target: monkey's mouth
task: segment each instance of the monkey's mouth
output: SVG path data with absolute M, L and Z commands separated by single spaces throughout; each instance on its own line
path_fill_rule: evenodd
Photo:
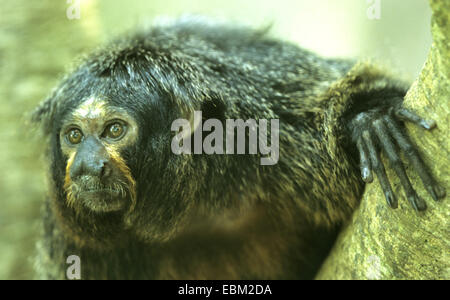
M 83 204 L 85 206 L 95 212 L 110 212 L 117 211 L 123 209 L 126 203 L 126 200 L 124 196 L 119 190 L 105 189 L 92 189 L 88 190 L 79 191 L 77 197 Z
M 107 185 L 101 183 L 93 179 L 88 180 L 79 180 L 72 183 L 68 190 L 68 205 L 76 208 L 80 206 L 80 205 L 85 207 L 94 212 L 102 213 L 119 211 L 123 209 L 129 201 L 129 196 L 126 189 L 119 183 Z
M 135 191 L 134 184 L 131 184 L 127 178 L 118 176 L 113 180 L 102 180 L 95 176 L 84 175 L 78 177 L 73 180 L 69 177 L 69 179 L 65 181 L 65 186 L 67 205 L 80 213 L 83 209 L 87 209 L 95 213 L 104 213 L 115 212 L 134 208 L 135 200 Z

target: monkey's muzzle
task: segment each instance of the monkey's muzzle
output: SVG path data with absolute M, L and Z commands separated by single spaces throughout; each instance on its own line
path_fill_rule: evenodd
M 76 202 L 95 212 L 111 212 L 120 210 L 124 208 L 128 202 L 128 194 L 123 182 L 114 182 L 106 184 L 101 182 L 98 178 L 87 175 L 84 175 L 71 182 L 68 192 L 68 199 L 69 205 L 73 205 Z

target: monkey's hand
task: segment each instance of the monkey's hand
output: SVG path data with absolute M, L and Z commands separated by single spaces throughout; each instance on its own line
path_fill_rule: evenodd
M 408 178 L 397 150 L 399 148 L 409 160 L 420 177 L 426 189 L 435 201 L 445 196 L 445 190 L 438 185 L 430 174 L 415 148 L 407 136 L 403 131 L 401 121 L 413 122 L 427 130 L 433 129 L 436 125 L 435 121 L 425 120 L 408 110 L 400 107 L 392 107 L 386 110 L 375 109 L 357 114 L 348 124 L 352 137 L 353 142 L 355 142 L 360 156 L 360 168 L 363 180 L 366 182 L 373 182 L 372 170 L 377 176 L 387 201 L 392 208 L 398 207 L 398 202 L 394 194 L 379 155 L 379 150 L 384 150 L 391 166 L 395 171 L 400 180 L 408 200 L 417 211 L 422 211 L 426 209 L 426 204 L 417 194 L 413 188 Z

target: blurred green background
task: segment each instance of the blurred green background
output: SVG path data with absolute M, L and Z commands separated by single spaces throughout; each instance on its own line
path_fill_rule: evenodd
M 43 156 L 44 146 L 36 129 L 27 123 L 27 115 L 52 89 L 77 56 L 87 52 L 110 38 L 138 25 L 154 22 L 156 17 L 175 17 L 184 14 L 198 14 L 259 27 L 273 23 L 273 35 L 295 42 L 324 56 L 375 58 L 390 66 L 408 79 L 415 79 L 423 64 L 431 42 L 430 29 L 430 11 L 426 0 L 277 0 L 230 0 L 224 1 L 202 0 L 187 1 L 173 0 L 81 0 L 80 19 L 68 19 L 67 9 L 76 4 L 76 0 L 0 0 L 0 279 L 33 279 L 34 246 L 39 234 L 39 218 L 41 205 L 45 198 L 46 184 L 46 164 Z M 367 12 L 368 8 L 378 3 L 380 7 L 380 19 L 369 19 Z

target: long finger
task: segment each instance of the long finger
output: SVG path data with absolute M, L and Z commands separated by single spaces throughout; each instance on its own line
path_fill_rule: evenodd
M 397 153 L 391 140 L 389 134 L 388 130 L 381 120 L 378 120 L 373 123 L 373 128 L 379 139 L 379 140 L 383 147 L 392 167 L 396 173 L 399 178 L 408 200 L 417 211 L 422 211 L 426 209 L 426 203 L 417 195 L 412 186 L 406 173 L 401 160 Z
M 399 146 L 408 158 L 421 179 L 426 189 L 432 197 L 436 202 L 439 198 L 443 198 L 445 195 L 445 190 L 437 184 L 429 173 L 425 165 L 412 144 L 407 137 L 403 133 L 399 127 L 396 122 L 389 118 L 384 118 L 385 122 L 391 134 L 396 141 Z
M 362 133 L 363 139 L 367 148 L 369 152 L 369 155 L 373 169 L 377 175 L 379 181 L 385 196 L 387 203 L 393 208 L 397 208 L 398 204 L 397 200 L 395 197 L 389 182 L 383 165 L 381 161 L 378 153 L 373 142 L 369 132 L 367 130 Z
M 432 129 L 436 126 L 436 122 L 433 120 L 426 120 L 417 115 L 413 112 L 403 108 L 399 108 L 394 111 L 396 116 L 400 119 L 405 121 L 409 121 L 414 123 L 428 130 Z
M 362 139 L 358 138 L 357 142 L 357 146 L 359 154 L 360 154 L 360 168 L 362 177 L 364 181 L 369 183 L 373 181 L 373 178 L 371 170 L 371 166 L 368 152 L 366 148 Z

